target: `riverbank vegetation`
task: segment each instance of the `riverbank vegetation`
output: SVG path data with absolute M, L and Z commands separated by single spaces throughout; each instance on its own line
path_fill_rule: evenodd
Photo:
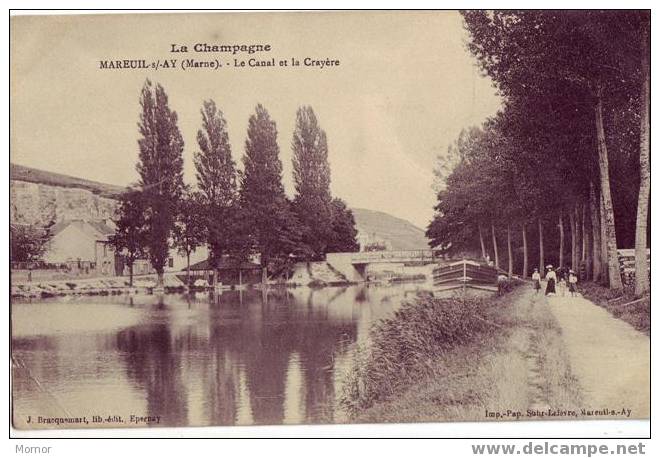
M 359 411 L 402 391 L 413 381 L 433 374 L 437 361 L 455 349 L 472 344 L 478 339 L 497 333 L 501 326 L 495 313 L 494 302 L 471 297 L 463 299 L 457 297 L 440 299 L 422 295 L 414 301 L 404 304 L 391 317 L 377 322 L 371 330 L 369 346 L 357 349 L 352 373 L 346 385 L 342 401 L 349 411 Z
M 579 401 L 578 387 L 571 373 L 558 325 L 544 303 L 543 296 L 530 297 L 530 291 L 525 287 L 519 287 L 499 298 L 445 298 L 421 297 L 403 306 L 390 318 L 382 320 L 370 330 L 368 344 L 356 350 L 351 371 L 346 377 L 340 402 L 354 422 L 398 422 L 495 419 L 486 413 L 517 411 L 527 415 L 527 409 L 556 409 L 573 408 Z
M 543 270 L 546 264 L 573 268 L 581 277 L 618 290 L 623 287 L 617 248 L 636 247 L 634 286 L 637 297 L 646 294 L 650 284 L 646 254 L 651 235 L 648 214 L 650 181 L 649 158 L 650 125 L 649 14 L 645 11 L 536 11 L 467 11 L 462 13 L 469 36 L 468 47 L 484 74 L 491 78 L 503 100 L 503 108 L 481 126 L 464 131 L 446 153 L 438 159 L 436 216 L 426 231 L 433 245 L 449 252 L 480 253 L 511 273 L 529 277 L 533 265 Z

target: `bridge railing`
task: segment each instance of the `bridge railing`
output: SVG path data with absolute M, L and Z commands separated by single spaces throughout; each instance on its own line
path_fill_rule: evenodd
M 431 261 L 435 259 L 438 254 L 432 250 L 401 250 L 397 251 L 383 251 L 361 252 L 354 253 L 351 258 L 353 262 L 365 262 L 365 263 L 381 261 L 395 261 L 399 260 L 416 261 Z

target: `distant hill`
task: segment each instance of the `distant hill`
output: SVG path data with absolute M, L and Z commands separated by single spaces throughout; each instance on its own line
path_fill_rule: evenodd
M 10 179 L 54 186 L 58 186 L 62 187 L 84 189 L 101 196 L 111 198 L 116 198 L 127 189 L 120 186 L 102 183 L 52 172 L 32 168 L 16 164 L 10 163 Z
M 376 234 L 376 236 L 390 242 L 393 250 L 402 250 L 425 249 L 429 248 L 428 241 L 423 230 L 406 220 L 395 217 L 387 213 L 360 208 L 352 208 L 358 230 L 364 234 Z

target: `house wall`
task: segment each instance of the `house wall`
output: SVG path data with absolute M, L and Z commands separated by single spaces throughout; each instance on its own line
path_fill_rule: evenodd
M 49 248 L 44 256 L 44 260 L 48 263 L 64 263 L 68 261 L 76 261 L 78 260 L 90 262 L 96 262 L 96 255 L 95 240 L 87 234 L 81 231 L 73 225 L 69 225 L 51 239 L 49 244 Z
M 113 248 L 109 243 L 100 241 L 95 241 L 95 250 L 96 270 L 99 275 L 108 276 L 115 276 L 115 252 Z
M 141 259 L 135 261 L 133 267 L 133 275 L 140 275 L 153 274 L 154 270 L 148 260 Z M 130 274 L 129 268 L 123 263 L 123 270 L 121 273 L 122 275 L 127 276 Z
M 175 249 L 170 249 L 170 257 L 172 260 L 172 267 L 168 262 L 165 267 L 165 272 L 177 272 L 186 269 L 187 265 L 187 261 L 185 256 L 179 255 Z M 208 259 L 208 250 L 206 246 L 201 246 L 191 253 L 190 260 L 191 265 L 204 260 Z
M 186 257 L 179 255 L 175 249 L 170 249 L 169 256 L 164 269 L 164 272 L 179 272 L 186 269 L 187 265 Z M 140 259 L 135 262 L 133 267 L 134 275 L 154 274 L 155 271 L 147 259 Z M 204 260 L 208 259 L 208 251 L 205 245 L 199 248 L 191 254 L 190 261 L 191 265 Z M 122 272 L 123 275 L 129 275 L 129 269 L 124 264 Z M 113 253 L 113 263 L 115 262 Z M 121 264 L 118 268 L 122 269 Z M 113 266 L 113 272 L 115 270 Z

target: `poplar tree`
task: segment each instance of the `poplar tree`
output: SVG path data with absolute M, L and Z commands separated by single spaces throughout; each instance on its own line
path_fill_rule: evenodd
M 227 124 L 222 112 L 213 100 L 204 101 L 201 111 L 202 128 L 198 130 L 197 139 L 199 150 L 195 155 L 196 176 L 202 205 L 198 216 L 205 228 L 205 236 L 209 251 L 209 263 L 214 272 L 214 285 L 217 281 L 217 269 L 224 255 L 236 255 L 242 245 L 240 241 L 244 231 L 239 228 L 241 213 L 239 209 L 237 171 L 232 157 L 227 128 Z
M 143 196 L 145 221 L 145 241 L 147 254 L 152 266 L 158 275 L 157 287 L 162 288 L 164 269 L 169 256 L 169 243 L 178 209 L 178 204 L 183 191 L 183 153 L 184 141 L 177 124 L 177 114 L 169 108 L 168 96 L 160 84 L 153 85 L 148 79 L 142 88 L 140 104 L 142 110 L 138 126 L 141 137 L 138 141 L 139 149 L 139 158 L 136 168 L 139 174 Z
M 293 159 L 293 176 L 296 193 L 294 199 L 294 209 L 301 224 L 302 242 L 308 249 L 310 259 L 318 260 L 323 258 L 332 234 L 332 199 L 330 189 L 330 168 L 328 160 L 328 150 L 326 134 L 320 127 L 315 114 L 311 106 L 303 106 L 297 110 L 296 123 L 292 141 Z
M 240 202 L 246 216 L 246 221 L 254 248 L 259 252 L 262 269 L 262 283 L 266 284 L 269 266 L 275 268 L 288 263 L 290 258 L 296 255 L 300 239 L 297 220 L 291 208 L 291 204 L 286 197 L 282 181 L 282 164 L 280 160 L 276 125 L 265 108 L 259 103 L 254 113 L 249 119 L 243 159 L 244 171 L 241 177 Z
M 635 294 L 642 295 L 650 289 L 650 277 L 648 273 L 649 268 L 646 254 L 647 242 L 648 212 L 650 193 L 650 75 L 649 42 L 650 21 L 644 13 L 641 18 L 641 88 L 640 156 L 639 160 L 640 174 L 640 182 L 637 209 L 635 245 Z

